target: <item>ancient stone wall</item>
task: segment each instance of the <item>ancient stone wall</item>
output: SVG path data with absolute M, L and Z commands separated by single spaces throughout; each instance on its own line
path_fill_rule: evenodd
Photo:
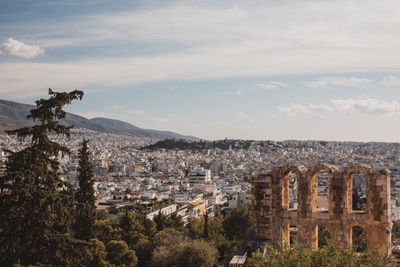
M 367 165 L 353 165 L 340 172 L 334 165 L 322 164 L 308 169 L 302 165 L 296 165 L 277 167 L 270 171 L 252 178 L 252 206 L 254 213 L 256 234 L 258 238 L 266 239 L 276 246 L 285 245 L 290 246 L 290 232 L 291 226 L 296 226 L 298 240 L 300 244 L 311 244 L 313 248 L 318 248 L 318 227 L 324 227 L 329 231 L 330 239 L 340 248 L 346 248 L 353 245 L 352 232 L 356 226 L 362 228 L 366 234 L 367 249 L 382 254 L 391 254 L 391 231 L 390 188 L 390 171 L 386 169 L 382 170 L 375 170 Z M 366 179 L 366 208 L 362 210 L 353 210 L 352 200 L 353 188 L 353 182 L 352 178 L 354 173 L 362 173 Z M 328 203 L 328 209 L 322 210 L 317 208 L 318 172 L 328 173 L 329 184 Z M 297 196 L 298 204 L 296 209 L 289 208 L 289 177 L 290 173 L 295 173 L 297 178 Z

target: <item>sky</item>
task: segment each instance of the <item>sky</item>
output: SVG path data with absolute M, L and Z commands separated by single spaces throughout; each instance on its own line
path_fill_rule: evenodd
M 84 1 L 0 0 L 0 98 L 31 104 L 37 99 L 46 97 L 48 88 L 58 91 L 84 90 L 84 99 L 67 107 L 67 111 L 89 118 L 104 117 L 126 121 L 139 127 L 173 131 L 208 139 L 235 138 L 265 140 L 307 140 L 368 141 L 400 142 L 400 2 L 396 0 L 329 1 L 321 0 L 236 0 L 132 1 L 88 0 Z

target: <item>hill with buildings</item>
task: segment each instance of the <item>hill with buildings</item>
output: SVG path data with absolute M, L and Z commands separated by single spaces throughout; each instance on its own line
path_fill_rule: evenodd
M 181 150 L 192 150 L 215 149 L 217 148 L 222 150 L 226 150 L 230 149 L 234 150 L 243 149 L 248 149 L 251 145 L 253 141 L 251 140 L 238 140 L 230 139 L 211 141 L 202 140 L 196 141 L 191 141 L 179 139 L 165 139 L 144 147 L 143 146 L 142 150 L 149 150 L 151 151 L 159 149 L 167 149 L 172 150 L 176 149 Z
M 190 140 L 200 140 L 197 137 L 181 135 L 173 132 L 148 129 L 143 129 L 128 123 L 117 120 L 105 118 L 100 118 L 88 119 L 81 116 L 70 113 L 67 113 L 64 123 L 75 126 L 77 128 L 83 128 L 99 132 L 123 135 L 127 135 L 141 137 L 145 137 L 157 139 L 161 139 L 172 138 Z M 0 100 L 0 131 L 10 130 L 26 126 L 30 126 L 34 124 L 33 120 L 28 120 L 26 116 L 27 116 L 29 112 L 35 106 L 6 100 Z

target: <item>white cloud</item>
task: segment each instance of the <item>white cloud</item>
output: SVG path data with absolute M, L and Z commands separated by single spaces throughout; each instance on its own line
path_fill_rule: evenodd
M 297 104 L 292 104 L 289 106 L 278 106 L 278 112 L 284 115 L 293 116 L 297 115 L 299 113 L 304 113 L 311 114 L 319 116 L 322 116 L 322 113 L 324 113 L 332 111 L 332 108 L 327 105 L 323 104 L 318 105 L 310 104 L 307 106 L 305 106 Z
M 36 94 L 49 86 L 65 88 L 86 87 L 90 85 L 106 88 L 122 86 L 133 86 L 138 83 L 172 80 L 184 80 L 238 77 L 254 77 L 278 75 L 386 71 L 397 70 L 400 66 L 400 54 L 398 50 L 400 43 L 400 6 L 396 0 L 332 1 L 285 0 L 281 1 L 208 1 L 189 1 L 158 2 L 124 12 L 77 16 L 57 21 L 47 19 L 2 25 L 10 32 L 23 28 L 25 39 L 32 40 L 42 48 L 57 47 L 57 52 L 74 46 L 74 53 L 81 46 L 102 48 L 97 57 L 87 61 L 88 55 L 75 55 L 74 59 L 43 63 L 0 63 L 0 93 Z M 370 82 L 353 80 L 350 86 L 366 86 Z M 321 83 L 342 86 L 344 84 L 330 81 Z M 280 85 L 265 83 L 266 89 Z
M 340 87 L 366 87 L 370 85 L 373 81 L 374 80 L 364 78 L 350 77 L 323 77 L 313 81 L 306 82 L 306 86 L 313 88 L 318 88 L 331 86 Z
M 247 114 L 240 112 L 235 112 L 235 117 L 238 122 L 243 123 L 243 122 L 246 123 L 251 123 L 253 122 Z
M 388 75 L 390 76 L 385 76 L 381 82 L 379 83 L 385 86 L 400 86 L 400 79 L 394 76 Z
M 257 86 L 261 88 L 269 90 L 271 89 L 275 89 L 285 87 L 289 86 L 288 85 L 287 83 L 275 81 L 270 81 L 268 82 L 257 82 L 256 85 Z
M 17 40 L 10 38 L 0 45 L 0 52 L 11 55 L 28 59 L 31 59 L 41 55 L 44 54 L 44 50 L 39 47 L 40 46 L 34 45 L 29 45 Z
M 357 114 L 382 115 L 391 115 L 396 114 L 400 112 L 400 104 L 396 101 L 388 102 L 384 102 L 377 99 L 371 98 L 361 99 L 355 100 L 351 98 L 346 99 L 332 99 L 331 101 L 339 111 L 352 114 Z

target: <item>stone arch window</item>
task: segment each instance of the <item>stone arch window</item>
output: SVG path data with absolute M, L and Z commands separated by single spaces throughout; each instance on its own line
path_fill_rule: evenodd
M 292 224 L 290 224 L 289 229 L 290 236 L 289 240 L 290 242 L 290 246 L 292 246 L 297 243 L 298 243 L 298 227 L 296 225 Z
M 367 181 L 366 176 L 364 173 L 360 172 L 354 172 L 351 179 L 352 179 L 352 188 L 351 186 L 352 194 L 352 210 L 355 211 L 366 211 L 366 195 Z
M 360 225 L 356 225 L 351 227 L 351 244 L 353 248 L 354 248 L 356 252 L 363 252 L 367 250 L 367 242 L 366 233 L 363 227 L 359 226 Z
M 322 164 L 314 167 L 311 171 L 311 182 L 310 186 L 311 194 L 311 209 L 314 213 L 318 211 L 327 212 L 331 203 L 332 199 L 330 195 L 332 193 L 330 189 L 333 173 L 337 171 L 336 167 L 331 166 L 326 164 Z
M 298 228 L 296 224 L 291 224 L 285 224 L 282 229 L 282 244 L 283 246 L 288 248 L 293 246 L 294 244 L 298 243 Z
M 318 248 L 322 248 L 323 246 L 327 245 L 331 237 L 330 238 L 330 233 L 328 227 L 327 227 L 323 225 L 318 225 L 317 233 L 318 237 Z
M 289 195 L 289 209 L 297 209 L 298 205 L 298 179 L 296 173 L 292 172 L 289 175 L 288 179 Z
M 282 181 L 282 205 L 284 209 L 289 210 L 296 210 L 298 206 L 298 175 L 297 173 L 293 171 L 289 171 L 284 177 Z
M 329 199 L 329 173 L 325 171 L 322 170 L 317 173 L 316 181 L 317 189 L 317 201 L 316 199 L 317 210 L 326 211 L 328 210 L 329 204 L 328 205 Z
M 307 201 L 304 195 L 299 195 L 301 185 L 303 188 L 306 181 L 306 174 L 307 170 L 303 165 L 297 164 L 291 166 L 287 166 L 279 171 L 281 173 L 280 177 L 282 177 L 280 181 L 281 182 L 282 196 L 282 200 L 281 202 L 283 210 L 296 210 L 303 204 Z
M 347 199 L 346 204 L 348 212 L 354 212 L 352 211 L 361 212 L 366 212 L 368 204 L 368 200 L 367 189 L 369 185 L 369 178 L 374 171 L 372 168 L 366 165 L 353 165 L 345 169 L 344 174 L 344 178 L 346 179 L 347 195 Z

